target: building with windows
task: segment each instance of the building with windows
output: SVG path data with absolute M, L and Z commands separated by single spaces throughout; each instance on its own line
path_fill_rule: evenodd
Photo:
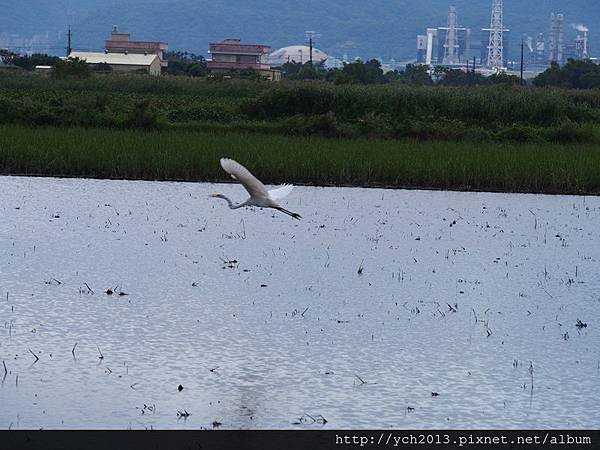
M 168 49 L 168 44 L 163 42 L 151 41 L 134 41 L 130 40 L 130 33 L 119 31 L 117 26 L 115 25 L 109 39 L 105 41 L 105 48 L 108 53 L 133 54 L 150 55 L 155 55 L 159 57 L 161 67 L 167 67 L 168 63 L 164 54 Z
M 214 72 L 224 72 L 249 69 L 254 70 L 263 76 L 273 81 L 278 81 L 281 77 L 281 73 L 271 68 L 269 61 L 270 46 L 257 44 L 241 44 L 240 39 L 227 39 L 222 42 L 209 44 L 209 53 L 213 56 L 207 63 L 207 68 Z

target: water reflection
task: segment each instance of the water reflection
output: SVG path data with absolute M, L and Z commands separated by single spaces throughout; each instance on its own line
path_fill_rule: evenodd
M 311 428 L 315 427 L 486 428 L 590 428 L 600 420 L 600 402 L 594 395 L 600 380 L 600 336 L 597 332 L 600 247 L 597 243 L 600 202 L 598 198 L 326 188 L 296 188 L 286 205 L 304 215 L 301 222 L 261 209 L 233 211 L 206 198 L 217 188 L 210 184 L 137 182 L 5 177 L 0 178 L 0 357 L 6 365 L 0 389 L 0 427 L 23 428 Z M 220 185 L 217 190 L 233 197 L 245 194 L 239 185 Z

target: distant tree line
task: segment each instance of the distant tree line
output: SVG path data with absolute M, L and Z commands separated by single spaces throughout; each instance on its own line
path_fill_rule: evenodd
M 99 64 L 92 68 L 79 58 L 64 60 L 58 57 L 45 54 L 22 55 L 6 50 L 0 50 L 0 57 L 4 63 L 28 71 L 33 71 L 36 66 L 53 66 L 53 70 L 52 75 L 57 78 L 86 78 L 90 76 L 93 71 L 111 71 L 112 69 L 108 64 Z
M 511 74 L 503 73 L 486 76 L 476 72 L 440 67 L 435 67 L 432 71 L 428 65 L 408 64 L 404 70 L 396 70 L 385 72 L 377 59 L 364 62 L 360 60 L 345 64 L 339 68 L 326 68 L 323 63 L 304 63 L 288 62 L 277 68 L 283 72 L 283 77 L 290 80 L 319 80 L 331 82 L 337 85 L 350 84 L 372 85 L 379 84 L 401 84 L 423 86 L 430 85 L 453 86 L 516 85 L 521 84 L 520 77 Z M 575 89 L 593 89 L 600 88 L 600 66 L 589 60 L 570 60 L 563 66 L 554 63 L 545 71 L 532 80 L 532 85 L 539 87 L 555 87 Z M 82 78 L 90 76 L 92 72 L 106 73 L 113 72 L 109 64 L 98 64 L 92 67 L 79 60 L 65 60 L 44 54 L 22 55 L 6 50 L 0 50 L 0 58 L 5 63 L 31 72 L 38 65 L 54 66 L 54 76 L 59 78 L 70 77 Z M 261 78 L 259 73 L 251 69 L 227 72 L 211 73 L 203 56 L 188 52 L 174 51 L 165 53 L 168 65 L 164 72 L 170 75 L 179 76 L 220 78 L 229 77 L 257 80 Z
M 4 63 L 21 68 L 28 71 L 32 71 L 36 66 L 41 65 L 54 66 L 60 59 L 59 57 L 42 54 L 22 55 L 4 49 L 0 51 L 0 57 Z
M 344 64 L 342 68 L 326 69 L 322 63 L 317 64 L 308 62 L 303 64 L 292 62 L 285 63 L 280 67 L 286 79 L 297 80 L 315 79 L 329 81 L 335 84 L 361 84 L 365 85 L 393 83 L 424 86 L 428 85 L 463 86 L 506 84 L 519 84 L 521 80 L 517 76 L 506 74 L 499 74 L 487 77 L 475 72 L 440 67 L 436 67 L 433 71 L 426 65 L 408 64 L 404 70 L 397 70 L 385 72 L 378 60 L 373 59 L 366 62 L 359 60 Z
M 536 77 L 533 82 L 535 86 L 544 87 L 551 86 L 564 88 L 579 89 L 595 89 L 600 88 L 600 66 L 589 60 L 579 60 L 569 59 L 567 63 L 561 67 L 556 63 L 552 63 L 551 67 Z

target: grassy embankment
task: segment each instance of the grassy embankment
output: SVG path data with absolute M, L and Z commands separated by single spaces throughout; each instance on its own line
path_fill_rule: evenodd
M 434 142 L 414 143 L 385 140 L 340 140 L 317 137 L 304 138 L 248 133 L 219 133 L 188 131 L 141 132 L 136 130 L 37 128 L 33 129 L 16 126 L 1 126 L 0 131 L 0 165 L 3 173 L 142 179 L 164 179 L 216 181 L 226 179 L 217 161 L 223 156 L 232 157 L 248 165 L 258 177 L 269 183 L 291 181 L 303 183 L 411 187 L 520 192 L 572 193 L 600 193 L 600 147 L 589 145 L 526 144 L 517 146 L 505 143 Z
M 188 79 L 109 76 L 82 80 L 57 80 L 28 76 L 1 75 L 0 80 L 0 172 L 54 175 L 157 179 L 225 180 L 217 159 L 225 154 L 246 163 L 266 182 L 293 181 L 297 183 L 371 185 L 557 193 L 600 193 L 600 92 L 535 89 L 509 87 L 451 88 L 402 86 L 338 86 L 322 83 L 301 82 L 273 84 L 238 80 L 213 81 Z

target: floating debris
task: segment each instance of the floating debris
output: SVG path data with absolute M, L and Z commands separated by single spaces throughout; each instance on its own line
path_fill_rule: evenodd
M 30 349 L 28 349 L 30 353 L 34 356 L 35 359 L 34 364 L 38 362 L 39 361 L 39 357 Z
M 355 373 L 355 378 L 357 378 L 358 379 L 360 383 L 359 385 L 363 385 L 368 383 L 367 382 L 361 378 L 361 377 L 356 374 Z M 356 381 L 355 384 L 356 386 Z
M 319 424 L 323 425 L 329 422 L 326 420 L 321 414 L 314 416 L 314 417 L 307 413 L 305 413 L 300 417 L 297 422 L 293 422 L 293 424 Z

